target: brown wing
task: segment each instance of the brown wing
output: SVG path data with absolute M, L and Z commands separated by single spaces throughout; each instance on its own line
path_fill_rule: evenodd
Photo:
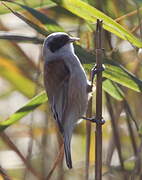
M 54 60 L 48 63 L 45 63 L 44 68 L 44 82 L 47 94 L 51 105 L 54 116 L 59 126 L 61 131 L 63 130 L 61 125 L 62 117 L 64 111 L 67 103 L 67 97 L 66 97 L 68 93 L 68 86 L 70 75 L 70 74 L 69 70 L 64 61 L 65 60 L 60 59 L 56 61 L 54 61 Z

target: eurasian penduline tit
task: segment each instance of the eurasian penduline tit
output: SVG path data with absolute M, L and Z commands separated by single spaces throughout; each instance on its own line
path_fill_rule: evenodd
M 72 168 L 71 152 L 70 148 L 72 133 L 77 121 L 85 114 L 87 108 L 89 89 L 90 86 L 88 81 L 84 70 L 77 56 L 75 55 L 73 45 L 72 43 L 80 38 L 71 37 L 67 34 L 62 32 L 57 32 L 51 34 L 45 39 L 43 47 L 44 69 L 44 81 L 45 87 L 51 108 L 55 119 L 58 124 L 61 133 L 63 137 L 66 162 L 68 168 Z

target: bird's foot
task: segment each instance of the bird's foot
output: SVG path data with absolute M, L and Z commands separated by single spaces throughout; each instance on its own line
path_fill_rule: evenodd
M 87 93 L 91 93 L 93 88 L 93 85 L 88 84 L 87 87 Z
M 95 117 L 90 118 L 84 117 L 82 117 L 82 119 L 90 121 L 97 124 L 102 124 L 102 126 L 105 122 L 105 121 L 102 116 L 101 120 L 99 120 Z
M 96 64 L 93 69 L 91 71 L 91 80 L 93 81 L 94 78 L 96 74 L 105 70 L 105 67 L 103 63 L 102 67 L 100 67 L 98 68 Z

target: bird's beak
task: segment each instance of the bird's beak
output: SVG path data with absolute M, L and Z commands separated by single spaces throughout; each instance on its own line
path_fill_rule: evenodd
M 81 39 L 77 37 L 70 37 L 69 43 L 70 42 L 79 41 Z

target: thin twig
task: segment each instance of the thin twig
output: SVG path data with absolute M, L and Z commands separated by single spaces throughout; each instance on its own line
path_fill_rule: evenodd
M 107 161 L 106 161 L 109 168 L 111 163 L 112 157 L 112 156 L 116 147 L 114 134 L 112 134 L 111 141 L 112 141 L 110 145 L 109 143 L 107 155 Z M 117 104 L 115 110 L 116 108 L 115 115 L 113 116 L 111 116 L 109 107 L 108 107 L 108 103 L 107 105 L 107 109 L 108 108 L 109 112 L 111 119 L 113 119 L 111 118 L 115 119 L 115 124 L 117 124 L 120 117 L 121 112 L 122 114 L 123 108 L 122 103 L 119 104 L 121 105 Z
M 119 22 L 124 19 L 128 17 L 130 17 L 136 14 L 137 14 L 137 10 L 135 10 L 122 16 L 115 19 L 116 22 Z M 141 11 L 142 10 L 142 6 L 140 9 L 139 7 L 139 11 Z
M 103 55 L 102 48 L 102 21 L 98 20 L 97 21 L 97 27 L 95 37 L 96 35 L 96 68 L 98 69 L 96 80 L 96 121 L 96 131 L 95 146 L 96 150 L 95 148 L 95 180 L 101 180 L 102 178 L 102 71 L 98 71 L 102 68 L 102 53 Z
M 90 121 L 86 121 L 86 153 L 85 168 L 85 180 L 88 180 L 89 178 L 89 173 L 90 157 L 90 152 L 91 136 L 91 123 Z M 86 116 L 87 118 L 91 118 L 92 116 L 92 101 L 93 97 L 91 96 L 88 103 L 88 107 L 87 109 Z M 88 51 L 90 48 L 89 35 L 87 32 L 86 43 Z M 91 75 L 92 75 L 90 72 L 90 76 L 89 79 L 91 82 L 91 86 L 93 87 L 93 81 L 91 81 Z
M 131 180 L 134 180 L 136 175 L 140 174 L 138 175 L 140 175 L 142 170 L 141 171 L 141 166 L 142 160 L 141 160 L 142 144 L 142 138 L 139 134 L 139 137 L 141 141 L 139 147 L 136 146 L 138 146 L 136 142 L 133 130 L 131 123 L 131 121 L 133 117 L 129 112 L 130 112 L 130 108 L 129 110 L 127 106 L 126 105 L 128 104 L 124 104 L 124 105 L 126 109 L 125 112 L 126 110 L 127 121 L 129 122 L 126 122 L 130 124 L 128 124 L 128 128 L 130 128 L 130 131 L 129 129 L 132 145 L 134 153 L 136 159 L 134 168 L 131 176 Z M 139 129 L 137 125 L 137 134 Z M 140 179 L 141 180 L 141 176 Z
M 142 138 L 141 136 L 141 141 L 137 151 L 136 161 L 132 176 L 133 177 L 137 174 L 141 175 L 142 177 L 142 170 L 141 166 L 142 160 L 141 156 L 142 152 Z M 139 179 L 141 180 L 141 178 Z
M 89 159 L 90 155 L 90 151 L 91 137 L 91 122 L 87 121 L 86 122 L 86 153 L 85 168 L 85 180 L 88 180 L 89 178 L 89 172 L 90 158 Z
M 140 24 L 139 24 L 135 26 L 133 26 L 133 27 L 130 31 L 131 33 L 135 33 L 140 27 Z M 142 21 L 141 22 L 142 24 Z
M 64 145 L 62 145 L 60 150 L 53 165 L 53 166 L 50 171 L 47 177 L 46 176 L 46 180 L 49 180 L 51 177 L 55 169 L 60 161 L 63 157 L 64 151 Z
M 30 125 L 30 137 L 28 145 L 28 151 L 27 155 L 26 160 L 28 164 L 31 164 L 31 160 L 33 148 L 33 139 L 34 141 L 33 136 L 33 122 L 34 118 L 33 115 L 33 111 L 32 114 Z M 29 173 L 29 171 L 27 167 L 24 172 L 23 180 L 24 180 L 28 179 Z
M 85 180 L 88 180 L 89 178 L 89 171 L 90 157 L 89 159 L 90 155 L 90 151 L 91 137 L 91 123 L 90 121 L 86 121 L 86 159 L 85 163 L 86 161 L 85 168 Z M 92 96 L 89 100 L 88 105 L 88 109 L 86 115 L 86 117 L 90 118 L 91 116 L 92 118 Z
M 64 150 L 61 150 L 63 151 L 62 154 L 61 158 L 59 160 L 61 161 L 58 161 L 58 172 L 57 175 L 58 173 L 57 179 L 61 179 L 64 180 L 65 175 L 64 172 Z M 58 149 L 59 147 L 60 151 L 63 145 L 63 139 L 59 131 L 59 129 L 56 133 L 58 144 Z
M 125 98 L 124 104 L 125 108 L 127 111 L 127 112 L 129 115 L 131 119 L 135 125 L 135 127 L 138 133 L 139 130 L 139 127 L 137 122 L 133 115 L 132 111 L 131 110 L 130 106 L 126 100 L 128 98 Z
M 34 123 L 34 112 L 32 112 L 32 115 L 30 121 L 30 127 L 29 134 L 30 132 L 30 137 L 28 145 L 28 149 L 27 158 L 26 156 L 27 163 L 31 165 L 32 153 L 33 151 L 34 137 L 33 127 Z M 38 79 L 39 76 L 41 72 L 37 71 L 35 75 L 35 81 L 36 85 L 35 90 L 35 95 L 39 92 Z M 23 180 L 26 180 L 27 179 L 29 175 L 29 171 L 28 168 L 26 168 L 24 173 Z M 38 62 L 37 66 L 39 70 L 40 69 L 40 65 L 41 61 L 40 60 L 40 55 L 38 58 Z
M 119 135 L 118 129 L 116 123 L 114 116 L 114 111 L 112 107 L 112 102 L 111 104 L 110 98 L 108 94 L 106 94 L 106 98 L 108 110 L 110 115 L 112 127 L 113 132 L 116 146 L 118 152 L 119 160 L 120 160 L 121 168 L 124 169 L 124 164 L 122 156 L 121 145 Z
M 0 136 L 3 140 L 13 151 L 17 153 L 20 158 L 24 163 L 27 168 L 27 170 L 28 168 L 30 172 L 39 180 L 43 180 L 42 176 L 38 173 L 36 171 L 30 164 L 29 165 L 25 158 L 17 148 L 7 135 L 3 132 L 2 133 L 1 131 Z
M 41 170 L 43 177 L 46 177 L 47 173 L 48 165 L 45 165 L 46 159 L 47 158 L 49 158 L 49 154 L 47 152 L 47 148 L 49 144 L 50 140 L 49 139 L 48 133 L 47 135 L 49 124 L 48 119 L 49 121 L 48 114 L 47 112 L 44 120 L 44 121 L 43 136 L 42 134 L 40 146 L 41 152 L 41 156 L 42 154 L 41 159 L 41 163 L 42 161 L 41 166 Z
M 5 172 L 5 168 L 4 170 L 0 165 L 0 174 L 3 178 L 5 180 L 12 180 L 8 175 L 6 171 Z
M 124 105 L 126 116 L 126 120 L 129 132 L 130 138 L 132 145 L 135 157 L 137 154 L 137 145 L 135 137 L 134 132 L 132 125 L 132 120 L 131 122 L 129 111 L 127 109 L 127 105 L 126 107 L 125 103 L 124 101 Z
M 133 0 L 134 4 L 135 3 L 137 10 L 137 16 L 139 24 L 140 30 L 140 37 L 142 40 L 142 31 L 141 18 L 139 8 L 139 6 L 136 0 Z

